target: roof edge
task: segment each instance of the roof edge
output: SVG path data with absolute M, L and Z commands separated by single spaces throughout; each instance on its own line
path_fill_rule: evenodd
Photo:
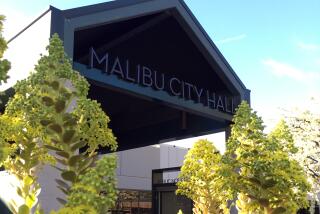
M 80 16 L 89 14 L 95 12 L 99 12 L 107 10 L 111 10 L 117 8 L 124 7 L 140 3 L 154 1 L 156 0 L 130 0 L 132 1 L 124 0 L 112 0 L 114 1 L 109 1 L 107 2 L 90 5 L 73 8 L 64 10 L 62 10 L 65 17 L 67 18 L 71 18 L 75 16 Z
M 233 77 L 237 80 L 240 85 L 244 90 L 248 90 L 244 83 L 241 80 L 235 72 L 231 66 L 225 58 L 218 48 L 214 43 L 211 38 L 207 33 L 201 24 L 197 19 L 186 3 L 182 0 L 178 0 L 199 28 L 199 29 L 204 36 L 210 44 L 210 46 L 214 49 L 222 60 L 224 64 L 230 71 Z

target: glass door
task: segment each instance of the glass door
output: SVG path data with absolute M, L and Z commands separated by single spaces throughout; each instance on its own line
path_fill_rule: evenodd
M 159 191 L 158 194 L 159 197 L 156 197 L 159 199 L 158 206 L 159 210 L 158 211 L 159 214 L 177 214 L 180 209 L 185 214 L 192 214 L 192 201 L 189 199 L 185 197 L 180 195 L 175 195 L 175 191 L 170 190 L 172 191 Z

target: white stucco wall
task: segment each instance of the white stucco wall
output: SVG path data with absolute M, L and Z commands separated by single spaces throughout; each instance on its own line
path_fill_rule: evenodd
M 183 162 L 184 156 L 188 150 L 184 148 L 168 145 L 163 144 L 161 145 L 151 146 L 119 152 L 117 153 L 118 157 L 118 166 L 117 170 L 118 182 L 118 188 L 124 189 L 151 190 L 151 178 L 153 169 L 165 168 L 181 166 Z
M 40 183 L 41 187 L 41 191 L 39 197 L 39 201 L 40 203 L 42 208 L 44 209 L 45 213 L 50 213 L 51 210 L 58 210 L 61 205 L 56 199 L 57 198 L 65 198 L 63 193 L 57 187 L 57 183 L 56 185 L 55 179 L 61 179 L 60 174 L 60 172 L 56 169 L 50 166 L 46 166 L 40 171 L 38 181 Z
M 150 146 L 144 147 L 138 149 L 134 149 L 120 152 L 117 153 L 118 159 L 118 166 L 117 170 L 118 182 L 118 188 L 123 189 L 128 189 L 151 190 L 151 170 L 160 167 L 160 155 L 159 148 Z

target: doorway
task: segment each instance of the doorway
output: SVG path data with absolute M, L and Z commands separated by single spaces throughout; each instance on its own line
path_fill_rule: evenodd
M 180 167 L 176 167 L 174 168 L 170 168 L 153 170 L 152 173 L 152 203 L 153 214 L 177 214 L 180 209 L 184 214 L 192 214 L 192 210 L 193 206 L 192 200 L 191 200 L 184 196 L 180 195 L 176 195 L 177 188 L 176 183 L 178 180 L 177 176 L 170 178 L 167 176 L 178 175 L 180 171 Z

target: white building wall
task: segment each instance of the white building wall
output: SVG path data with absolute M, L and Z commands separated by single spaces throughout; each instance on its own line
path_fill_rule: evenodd
M 60 198 L 64 199 L 65 197 L 63 193 L 57 187 L 57 185 L 55 179 L 61 179 L 59 171 L 51 166 L 46 166 L 40 171 L 39 175 L 38 180 L 41 186 L 41 191 L 39 197 L 39 201 L 41 205 L 41 207 L 45 212 L 46 213 L 50 213 L 51 210 L 58 210 L 61 206 L 61 205 L 56 199 L 56 198 Z
M 151 190 L 152 186 L 151 179 L 153 169 L 165 168 L 174 167 L 180 167 L 183 163 L 184 157 L 188 150 L 184 148 L 175 146 L 162 144 L 162 145 L 151 146 L 119 152 L 117 153 L 118 159 L 118 166 L 117 170 L 118 182 L 118 189 L 123 189 Z
M 183 164 L 184 157 L 189 149 L 177 146 L 176 146 L 164 144 L 161 145 L 160 146 L 160 168 L 164 168 L 179 167 Z
M 159 148 L 155 146 L 144 147 L 125 151 L 117 152 L 118 160 L 117 176 L 118 178 L 118 189 L 130 189 L 147 190 L 151 190 L 151 173 L 152 169 L 156 169 L 160 167 L 160 155 Z

